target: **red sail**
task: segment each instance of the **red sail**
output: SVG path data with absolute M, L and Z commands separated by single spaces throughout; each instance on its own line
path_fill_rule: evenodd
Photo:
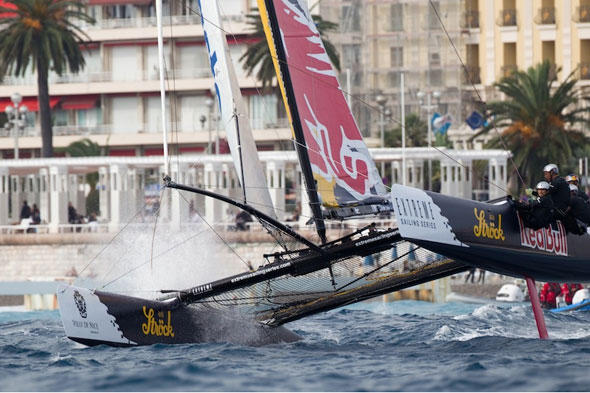
M 267 0 L 266 4 L 261 0 L 259 4 L 265 24 L 266 6 L 273 7 L 273 12 L 268 12 L 269 18 L 274 14 L 282 35 L 269 41 L 271 45 L 283 43 L 283 51 L 273 51 L 273 54 L 284 53 L 285 59 L 279 57 L 278 61 L 288 68 L 289 80 L 279 77 L 288 112 L 300 117 L 291 121 L 301 125 L 303 140 L 297 141 L 306 146 L 311 168 L 323 206 L 331 208 L 363 204 L 382 204 L 389 198 L 374 163 L 365 144 L 340 87 L 338 80 L 315 25 L 303 0 Z M 288 102 L 284 94 L 290 94 L 294 99 L 294 103 Z M 296 111 L 288 107 L 296 104 Z M 271 29 L 267 28 L 267 36 Z

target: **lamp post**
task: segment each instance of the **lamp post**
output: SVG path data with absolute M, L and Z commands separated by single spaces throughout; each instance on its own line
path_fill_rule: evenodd
M 442 94 L 438 91 L 428 92 L 427 93 L 419 91 L 416 96 L 420 99 L 420 103 L 421 107 L 427 111 L 427 141 L 429 153 L 432 145 L 432 136 L 431 115 L 431 111 L 437 108 L 437 105 L 432 105 L 432 97 L 438 100 Z M 432 190 L 432 164 L 430 156 L 428 159 L 428 190 Z M 426 105 L 423 105 L 423 98 L 426 97 Z
M 375 100 L 379 106 L 380 110 L 380 139 L 381 143 L 380 145 L 383 149 L 384 145 L 384 113 L 385 105 L 387 101 L 387 97 L 383 95 L 380 94 L 376 96 Z
M 207 97 L 205 101 L 205 104 L 208 108 L 208 121 L 209 119 L 208 128 L 208 137 L 207 154 L 211 154 L 212 139 L 211 134 L 212 128 L 211 124 L 212 120 L 212 108 L 214 104 L 213 98 Z
M 23 131 L 25 127 L 26 121 L 26 115 L 29 109 L 24 105 L 20 105 L 22 101 L 22 96 L 18 93 L 13 93 L 10 98 L 13 105 L 6 105 L 5 111 L 8 121 L 5 125 L 5 129 L 12 129 L 13 134 L 14 138 L 14 159 L 19 159 L 19 152 L 18 141 L 19 133 Z

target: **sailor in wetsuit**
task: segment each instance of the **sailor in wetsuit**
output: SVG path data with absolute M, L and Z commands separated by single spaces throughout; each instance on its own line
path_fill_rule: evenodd
M 578 189 L 576 185 L 571 184 L 569 185 L 571 194 L 570 205 L 568 209 L 568 213 L 576 219 L 582 222 L 586 225 L 590 225 L 590 203 L 585 202 L 582 198 L 578 197 L 577 194 Z
M 562 219 L 566 214 L 570 199 L 570 193 L 569 186 L 565 179 L 559 176 L 558 167 L 554 164 L 547 164 L 543 170 L 545 180 L 550 183 L 550 188 L 548 193 L 553 201 L 554 209 L 554 218 L 558 219 Z
M 581 198 L 586 202 L 589 202 L 589 197 L 587 193 L 580 189 L 579 185 L 579 181 L 578 177 L 574 174 L 573 174 L 566 176 L 565 180 L 568 184 L 576 186 L 578 190 L 576 193 L 577 196 Z
M 553 213 L 554 205 L 553 200 L 548 193 L 551 186 L 547 181 L 540 181 L 536 187 L 537 193 L 539 197 L 538 200 L 532 200 L 528 202 L 515 202 L 515 206 L 519 212 L 525 226 L 536 230 L 542 228 L 547 227 L 553 220 Z

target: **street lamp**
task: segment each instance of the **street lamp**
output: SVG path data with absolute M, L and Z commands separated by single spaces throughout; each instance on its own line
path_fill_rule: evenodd
M 437 105 L 432 105 L 432 96 L 438 101 L 441 95 L 439 91 L 428 92 L 426 93 L 421 91 L 417 93 L 417 97 L 420 99 L 420 103 L 421 107 L 427 111 L 427 139 L 429 154 L 432 143 L 432 136 L 431 115 L 431 111 L 437 108 Z M 432 190 L 432 163 L 429 155 L 428 162 L 428 190 Z M 423 98 L 426 97 L 426 105 L 423 105 Z
M 19 159 L 19 153 L 18 140 L 19 134 L 24 130 L 26 123 L 26 115 L 29 109 L 24 105 L 20 105 L 22 101 L 22 96 L 18 93 L 13 93 L 10 98 L 13 105 L 6 105 L 5 111 L 8 121 L 4 126 L 6 130 L 12 129 L 14 140 L 14 159 Z
M 384 147 L 384 124 L 385 126 L 384 117 L 384 113 L 385 105 L 388 99 L 383 95 L 380 94 L 376 96 L 375 100 L 379 106 L 380 108 L 380 133 L 381 147 Z
M 212 115 L 212 108 L 214 104 L 213 98 L 207 97 L 205 101 L 205 104 L 208 108 L 208 116 L 209 120 L 208 127 L 208 137 L 207 154 L 211 154 L 212 139 L 211 137 L 212 125 L 211 127 Z

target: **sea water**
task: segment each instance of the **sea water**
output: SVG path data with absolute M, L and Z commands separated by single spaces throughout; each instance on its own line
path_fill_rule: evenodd
M 557 315 L 545 312 L 550 340 L 539 341 L 530 305 L 524 304 L 512 305 L 504 304 L 473 305 L 454 303 L 436 304 L 414 301 L 400 301 L 389 303 L 362 303 L 304 319 L 286 325 L 302 337 L 300 342 L 259 347 L 248 347 L 231 344 L 156 345 L 130 348 L 86 347 L 65 338 L 58 312 L 0 312 L 0 391 L 56 390 L 81 391 L 109 390 L 124 391 L 180 390 L 189 391 L 410 391 L 453 390 L 457 391 L 564 390 L 586 391 L 590 388 L 590 312 Z

